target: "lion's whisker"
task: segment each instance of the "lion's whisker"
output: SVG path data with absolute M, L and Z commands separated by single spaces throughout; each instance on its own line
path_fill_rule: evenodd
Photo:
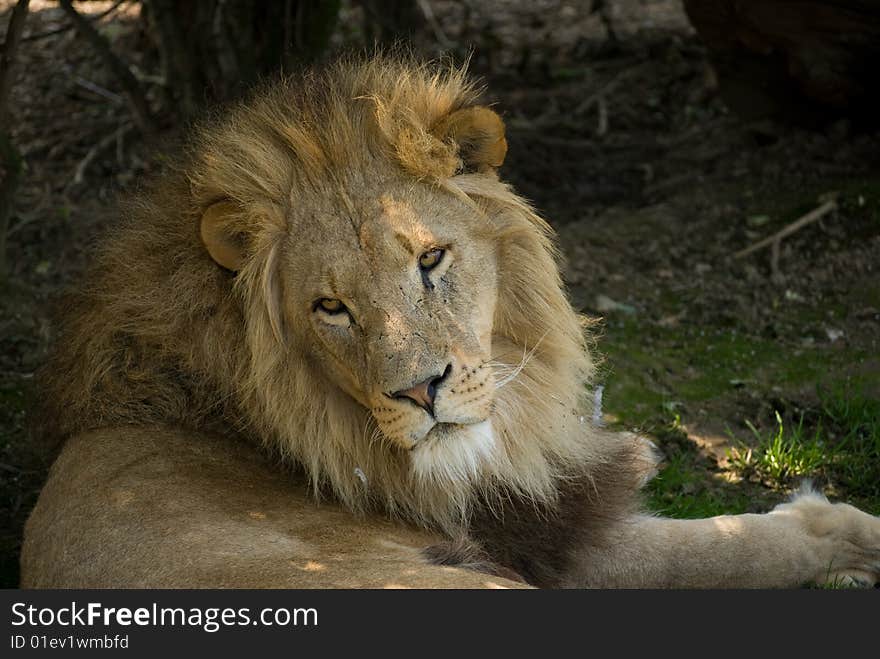
M 523 346 L 523 356 L 519 364 L 513 367 L 512 371 L 503 377 L 495 383 L 496 389 L 500 389 L 509 383 L 515 380 L 531 360 L 534 356 L 541 343 L 548 333 L 545 331 L 535 344 L 531 350 L 527 350 L 527 346 Z

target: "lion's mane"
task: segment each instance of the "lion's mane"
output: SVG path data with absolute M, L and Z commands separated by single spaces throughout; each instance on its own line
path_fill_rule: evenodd
M 562 484 L 602 466 L 609 454 L 590 426 L 590 398 L 587 387 L 593 372 L 581 318 L 573 311 L 563 291 L 551 230 L 526 202 L 490 172 L 463 172 L 457 144 L 436 138 L 433 129 L 451 112 L 474 104 L 478 93 L 460 67 L 417 64 L 405 57 L 339 61 L 322 71 L 292 76 L 265 86 L 248 100 L 199 125 L 184 156 L 124 208 L 79 288 L 68 298 L 54 354 L 42 374 L 45 430 L 57 439 L 100 426 L 163 424 L 251 437 L 306 471 L 317 493 L 330 492 L 353 510 L 380 508 L 423 524 L 452 529 L 467 521 L 477 497 L 489 508 L 514 494 L 536 504 L 553 504 Z M 413 179 L 441 187 L 472 204 L 495 229 L 499 265 L 499 294 L 493 334 L 494 351 L 520 373 L 497 390 L 492 424 L 504 451 L 478 482 L 454 483 L 415 479 L 403 455 L 374 440 L 368 412 L 328 382 L 315 360 L 291 342 L 276 300 L 285 290 L 276 268 L 289 207 L 315 195 L 334 201 L 344 213 L 344 180 L 390 170 L 406 172 Z M 239 229 L 250 237 L 246 266 L 236 275 L 221 269 L 209 256 L 199 238 L 199 217 L 218 199 L 231 199 L 246 210 Z

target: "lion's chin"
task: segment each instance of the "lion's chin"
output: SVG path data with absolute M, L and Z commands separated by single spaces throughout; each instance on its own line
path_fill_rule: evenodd
M 466 425 L 445 423 L 438 423 L 410 453 L 413 471 L 421 479 L 443 482 L 472 482 L 477 480 L 486 465 L 491 463 L 498 449 L 497 443 L 491 420 Z

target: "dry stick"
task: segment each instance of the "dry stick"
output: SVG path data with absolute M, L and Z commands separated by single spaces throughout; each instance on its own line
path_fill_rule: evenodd
M 124 136 L 132 128 L 131 124 L 123 124 L 114 132 L 106 136 L 91 148 L 83 159 L 79 163 L 77 167 L 73 178 L 67 187 L 67 191 L 75 186 L 80 184 L 84 181 L 85 173 L 87 169 L 99 154 L 113 145 L 118 143 Z M 119 156 L 117 146 L 117 159 Z
M 798 231 L 804 227 L 820 219 L 826 215 L 837 209 L 838 205 L 835 200 L 829 200 L 817 208 L 784 227 L 784 228 L 770 236 L 734 254 L 734 258 L 742 258 L 751 254 L 769 245 L 776 245 L 775 249 L 778 250 L 778 244 L 784 238 Z
M 607 100 L 608 96 L 618 86 L 632 75 L 638 67 L 632 67 L 618 74 L 596 91 L 580 102 L 573 112 L 573 116 L 577 116 L 588 110 L 592 105 L 597 104 L 597 136 L 603 136 L 607 133 L 608 127 Z
M 632 67 L 615 76 L 607 82 L 599 89 L 583 100 L 576 107 L 572 113 L 576 116 L 588 110 L 593 104 L 606 97 L 619 85 L 631 75 L 636 67 Z
M 107 99 L 116 104 L 123 105 L 125 100 L 119 95 L 80 76 L 74 76 L 74 83 L 91 92 Z
M 22 166 L 21 157 L 12 142 L 9 127 L 8 103 L 13 79 L 12 71 L 18 46 L 28 11 L 29 0 L 19 0 L 12 11 L 7 32 L 7 36 L 0 57 L 0 161 L 5 171 L 3 179 L 0 183 L 0 279 L 5 278 L 6 272 L 6 240 L 9 221 L 12 211 L 14 196 L 18 187 Z
M 596 135 L 602 137 L 608 132 L 608 117 L 607 104 L 604 96 L 600 96 L 596 100 L 598 111 Z
M 781 241 L 776 239 L 771 245 L 771 276 L 774 280 L 779 276 L 780 272 L 779 267 L 780 251 Z
M 60 0 L 61 7 L 73 22 L 78 32 L 90 43 L 97 53 L 106 63 L 122 87 L 136 121 L 142 132 L 149 135 L 155 132 L 155 124 L 142 88 L 128 66 L 118 57 L 114 54 L 107 39 L 96 29 L 92 23 L 72 6 L 71 0 Z
M 448 38 L 437 20 L 432 8 L 428 0 L 417 0 L 417 3 L 426 21 L 431 28 L 440 46 L 445 49 L 451 48 L 454 44 Z
M 42 187 L 42 191 L 38 196 L 40 200 L 32 204 L 26 212 L 17 208 L 16 215 L 19 221 L 14 224 L 10 224 L 6 234 L 7 240 L 30 223 L 43 217 L 45 209 L 50 205 L 51 190 L 49 184 L 45 183 Z M 0 334 L 2 334 L 2 326 L 0 326 Z

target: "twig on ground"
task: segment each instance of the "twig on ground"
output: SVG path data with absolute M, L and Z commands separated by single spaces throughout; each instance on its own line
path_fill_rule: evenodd
M 77 165 L 74 176 L 65 189 L 65 193 L 75 186 L 81 184 L 84 180 L 86 171 L 97 156 L 113 145 L 117 145 L 117 158 L 119 158 L 118 145 L 124 135 L 132 129 L 132 124 L 123 124 L 117 130 L 103 138 L 90 149 L 82 160 Z
M 781 241 L 777 240 L 771 244 L 771 278 L 776 279 L 780 276 L 779 262 Z
M 597 134 L 601 136 L 607 132 L 608 127 L 607 104 L 609 95 L 613 91 L 623 82 L 631 77 L 638 71 L 639 67 L 636 65 L 625 69 L 621 72 L 613 77 L 596 91 L 588 96 L 579 103 L 571 114 L 575 117 L 588 111 L 593 105 L 597 105 L 598 119 Z
M 32 212 L 24 213 L 18 210 L 17 214 L 19 221 L 10 227 L 6 233 L 6 237 L 7 239 L 22 229 L 28 224 L 37 219 L 37 214 Z
M 602 137 L 608 132 L 608 117 L 607 104 L 604 96 L 600 96 L 597 100 L 597 109 L 598 113 L 596 135 Z
M 125 151 L 124 147 L 125 145 L 124 140 L 125 132 L 122 126 L 116 131 L 116 158 L 118 166 L 121 168 L 125 166 Z
M 88 41 L 110 69 L 121 85 L 138 126 L 146 134 L 155 134 L 155 123 L 143 90 L 141 86 L 127 65 L 113 52 L 108 41 L 95 27 L 90 20 L 78 12 L 73 6 L 71 0 L 60 0 L 60 6 L 75 25 L 78 32 Z
M 19 221 L 14 224 L 10 224 L 6 234 L 7 239 L 12 236 L 32 222 L 43 217 L 46 209 L 50 204 L 51 194 L 51 187 L 47 181 L 41 186 L 41 190 L 31 199 L 23 198 L 22 203 L 28 207 L 29 211 L 24 211 L 18 208 L 15 214 Z M 2 333 L 2 325 L 0 325 L 0 333 Z
M 76 84 L 94 93 L 107 99 L 116 104 L 123 105 L 124 101 L 123 97 L 99 85 L 79 76 L 75 76 L 74 81 Z
M 629 76 L 636 69 L 630 68 L 623 71 L 623 72 L 615 76 L 596 91 L 587 97 L 578 104 L 572 113 L 574 115 L 579 115 L 589 110 L 591 106 L 599 101 L 599 99 L 603 99 Z
M 797 219 L 784 227 L 779 231 L 768 237 L 734 254 L 734 258 L 738 259 L 743 258 L 767 246 L 772 246 L 778 260 L 779 243 L 786 237 L 798 231 L 808 225 L 822 218 L 837 209 L 838 205 L 836 200 L 830 199 L 815 209 Z

